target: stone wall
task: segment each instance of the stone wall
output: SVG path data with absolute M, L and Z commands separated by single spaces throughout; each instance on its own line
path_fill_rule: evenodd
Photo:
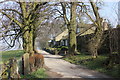
M 20 77 L 20 75 L 18 71 L 18 67 L 17 60 L 14 58 L 9 59 L 9 62 L 7 63 L 2 64 L 1 67 L 2 65 L 2 70 L 0 76 L 2 79 L 11 79 L 9 80 L 13 79 L 18 80 Z

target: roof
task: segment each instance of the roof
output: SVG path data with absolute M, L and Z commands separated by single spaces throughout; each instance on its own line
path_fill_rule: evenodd
M 78 25 L 78 28 L 80 28 L 80 33 L 77 34 L 77 36 L 84 36 L 85 35 L 94 33 L 96 28 L 93 24 L 81 24 L 83 25 Z M 55 41 L 60 41 L 62 39 L 67 39 L 68 37 L 68 29 L 67 29 L 55 37 Z M 104 29 L 104 30 L 108 30 L 108 26 L 107 23 L 104 23 L 105 28 Z
M 96 27 L 92 26 L 94 27 L 89 27 L 83 30 L 81 30 L 80 35 L 81 36 L 88 35 L 86 34 L 91 34 L 95 32 Z
M 68 29 L 67 29 L 55 37 L 55 41 L 60 41 L 63 37 L 68 35 Z
M 86 35 L 86 34 L 91 34 L 91 33 L 94 33 L 94 31 L 95 30 L 94 27 L 91 27 L 92 26 L 92 24 L 86 24 L 86 25 L 82 25 L 86 27 L 82 27 L 80 28 L 80 33 L 82 33 L 80 36 Z M 61 39 L 65 39 L 68 38 L 68 29 L 67 29 L 55 37 L 55 41 L 60 41 Z M 88 29 L 88 30 L 85 30 L 85 29 Z M 83 33 L 82 33 L 83 32 Z

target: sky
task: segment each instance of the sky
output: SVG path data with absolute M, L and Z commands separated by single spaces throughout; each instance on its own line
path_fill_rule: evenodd
M 105 2 L 100 11 L 100 15 L 106 19 L 110 20 L 110 22 L 114 28 L 118 23 L 118 14 L 117 16 L 118 12 L 118 2 L 114 1 L 112 2 Z

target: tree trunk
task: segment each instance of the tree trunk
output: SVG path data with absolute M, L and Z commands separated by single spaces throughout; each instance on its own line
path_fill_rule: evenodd
M 33 28 L 35 27 L 31 26 L 29 32 L 29 40 L 28 38 L 29 42 L 28 40 L 29 44 L 28 42 L 29 48 L 29 52 L 31 56 L 35 53 L 33 51 L 34 47 L 33 42 L 34 44 L 33 38 L 34 34 L 33 33 Z
M 33 50 L 36 51 L 35 41 L 36 39 L 36 35 L 37 35 L 33 29 Z
M 69 35 L 69 48 L 68 55 L 73 56 L 75 54 L 76 48 L 76 25 L 77 27 L 76 23 L 77 25 L 76 20 L 76 6 L 77 8 L 76 2 L 72 2 L 71 11 L 71 15 L 70 24 L 68 25 Z
M 27 30 L 28 28 L 26 25 L 25 30 L 26 30 L 24 34 L 23 35 L 23 48 L 25 52 L 25 53 L 29 53 L 29 44 L 28 46 L 29 41 L 29 37 L 28 34 L 29 36 L 29 31 Z
M 97 58 L 98 54 L 98 50 L 100 47 L 102 43 L 102 41 L 101 41 L 103 36 L 101 35 L 103 35 L 103 31 L 100 30 L 96 32 L 94 37 L 92 39 L 90 43 L 89 42 L 89 47 L 90 53 L 91 53 L 93 58 Z
M 31 55 L 35 54 L 33 52 L 34 47 L 33 49 L 34 45 L 33 47 L 33 31 L 32 26 L 30 30 L 30 27 L 26 26 L 25 29 L 26 31 L 23 35 L 23 48 L 25 52 L 25 53 L 29 53 Z
M 90 0 L 91 5 L 95 16 L 96 17 L 95 26 L 96 24 L 96 29 L 94 37 L 92 38 L 90 44 L 89 45 L 90 51 L 92 55 L 93 58 L 97 58 L 98 54 L 97 50 L 99 49 L 103 41 L 102 40 L 103 34 L 103 30 L 102 19 L 100 17 L 97 6 L 96 5 L 92 0 Z
M 36 49 L 35 42 L 35 37 L 33 35 L 33 51 L 37 50 Z
M 118 55 L 120 59 L 120 26 L 117 31 L 118 31 L 118 36 L 117 34 L 118 38 Z M 119 62 L 120 65 L 120 60 L 118 60 Z M 119 67 L 119 69 L 120 69 L 120 68 Z

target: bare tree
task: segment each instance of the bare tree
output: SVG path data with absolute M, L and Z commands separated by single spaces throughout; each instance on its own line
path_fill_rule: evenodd
M 57 9 L 55 9 L 59 12 L 60 16 L 58 17 L 62 17 L 64 20 L 66 25 L 67 25 L 69 37 L 68 38 L 69 42 L 68 40 L 69 44 L 68 42 L 69 45 L 68 48 L 69 46 L 69 50 L 67 55 L 70 56 L 74 55 L 76 52 L 76 29 L 77 25 L 76 20 L 76 13 L 77 15 L 76 11 L 77 7 L 77 3 L 76 2 L 64 3 L 66 2 L 61 2 L 60 4 L 62 8 L 62 11 L 60 11 Z
M 7 7 L 0 9 L 0 13 L 2 13 L 6 18 L 9 22 L 9 23 L 10 24 L 6 23 L 8 25 L 4 25 L 3 23 L 4 33 L 2 31 L 2 36 L 3 38 L 9 46 L 13 47 L 15 45 L 15 41 L 19 38 L 21 37 L 23 40 L 23 49 L 26 50 L 24 51 L 29 53 L 32 52 L 34 49 L 33 45 L 34 47 L 35 33 L 35 29 L 40 25 L 38 24 L 42 24 L 40 23 L 46 19 L 42 19 L 40 20 L 41 15 L 42 16 L 45 16 L 47 13 L 44 12 L 48 11 L 47 2 L 21 2 L 13 1 L 13 2 L 15 6 L 17 5 L 19 6 L 12 8 L 14 7 L 9 8 Z M 12 38 L 11 41 L 12 42 L 14 43 L 12 44 L 6 41 L 5 39 L 6 37 Z M 7 35 L 9 34 L 12 33 L 11 30 L 15 31 L 13 33 L 15 34 Z M 1 2 L 3 3 L 0 3 L 1 4 L 5 4 L 5 2 Z M 8 5 L 9 3 L 10 2 L 6 3 Z M 11 14 L 13 13 L 16 15 Z M 5 19 L 4 17 L 3 20 Z M 9 33 L 7 34 L 5 33 Z
M 98 10 L 99 9 L 96 5 L 92 0 L 89 0 L 93 11 L 94 17 L 95 15 L 95 20 L 87 13 L 86 13 L 88 17 L 89 17 L 96 27 L 96 30 L 94 35 L 91 39 L 89 44 L 89 48 L 91 53 L 94 59 L 95 58 L 98 56 L 98 52 L 97 52 L 100 47 L 100 45 L 101 45 L 103 41 L 102 42 L 103 38 L 102 40 L 103 34 L 103 30 L 104 32 L 102 22 L 103 20 L 100 16 Z

